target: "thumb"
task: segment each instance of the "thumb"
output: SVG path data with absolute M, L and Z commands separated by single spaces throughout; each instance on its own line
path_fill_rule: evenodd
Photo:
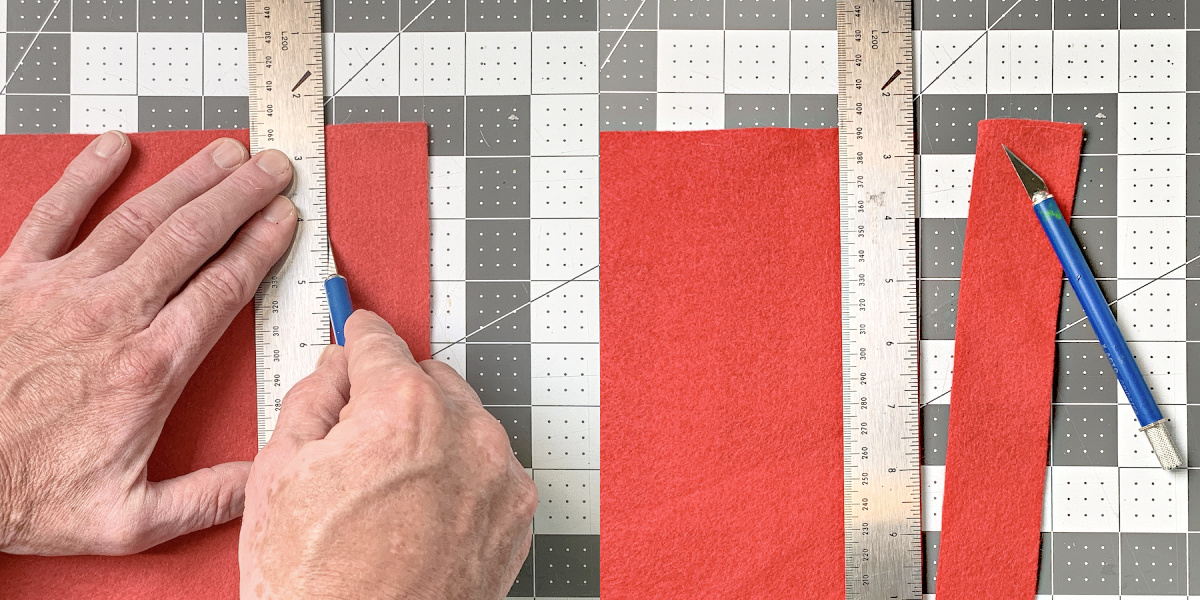
M 284 452 L 285 460 L 299 450 L 305 443 L 324 438 L 339 419 L 339 413 L 348 401 L 350 388 L 345 350 L 340 346 L 330 345 L 323 352 L 313 373 L 296 383 L 283 399 L 275 429 L 263 452 Z
M 245 488 L 252 462 L 247 461 L 220 464 L 171 479 L 149 484 L 147 504 L 150 508 L 135 539 L 126 539 L 118 554 L 137 552 L 185 534 L 227 522 L 242 515 L 245 502 Z

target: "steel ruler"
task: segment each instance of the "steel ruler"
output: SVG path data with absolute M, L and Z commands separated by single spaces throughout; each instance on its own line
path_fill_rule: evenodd
M 269 148 L 281 150 L 291 158 L 294 172 L 289 194 L 298 211 L 298 226 L 290 253 L 278 263 L 258 289 L 255 299 L 257 364 L 258 442 L 263 447 L 273 432 L 283 396 L 300 379 L 311 372 L 322 349 L 329 343 L 329 317 L 322 283 L 331 272 L 326 220 L 323 62 L 320 0 L 246 0 L 248 44 L 250 145 L 253 153 Z
M 839 147 L 840 153 L 843 356 L 844 512 L 847 599 L 857 600 L 920 599 L 922 591 L 922 551 L 920 513 L 917 245 L 913 115 L 912 20 L 911 0 L 838 0 L 837 19 L 839 46 Z

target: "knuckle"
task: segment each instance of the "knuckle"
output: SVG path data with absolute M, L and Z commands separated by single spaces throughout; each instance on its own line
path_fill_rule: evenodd
M 513 458 L 513 452 L 509 439 L 508 433 L 498 420 L 489 415 L 476 419 L 472 426 L 474 430 L 472 433 L 481 454 L 481 464 L 485 470 L 489 479 L 496 479 L 508 472 L 510 462 Z
M 222 174 L 215 165 L 207 166 L 198 165 L 193 162 L 189 162 L 174 171 L 151 188 L 156 195 L 166 198 L 193 198 L 201 192 L 211 186 L 211 180 Z
M 163 184 L 171 184 L 174 192 L 181 195 L 194 196 L 210 188 L 231 175 L 229 171 L 217 165 L 211 157 L 211 146 L 203 149 L 163 179 Z
M 232 197 L 240 199 L 255 197 L 265 197 L 268 192 L 273 196 L 275 192 L 285 187 L 279 180 L 265 172 L 249 161 L 236 171 L 221 184 Z
M 376 355 L 389 356 L 394 347 L 396 336 L 388 332 L 374 328 L 371 329 L 359 335 L 355 341 L 355 345 L 364 350 L 368 355 Z
M 313 373 L 297 381 L 285 394 L 282 403 L 283 410 L 298 399 L 321 391 L 322 385 L 317 377 L 317 373 Z
M 73 221 L 74 216 L 61 194 L 50 193 L 40 199 L 32 208 L 28 219 L 41 227 L 48 228 L 60 228 Z
M 194 280 L 194 284 L 200 292 L 214 304 L 220 307 L 224 307 L 233 305 L 240 306 L 248 301 L 252 295 L 255 287 L 242 269 L 238 269 L 226 262 L 214 262 L 205 269 L 200 276 Z
M 442 361 L 435 359 L 427 359 L 419 362 L 419 366 L 433 377 L 434 375 L 448 377 L 459 377 L 458 373 L 449 365 Z
M 131 201 L 124 204 L 110 215 L 113 225 L 132 239 L 143 240 L 150 236 L 157 227 L 159 222 L 146 207 L 135 201 Z
M 402 400 L 416 401 L 441 400 L 441 392 L 437 385 L 429 378 L 416 375 L 408 375 L 400 378 L 395 387 L 397 396 Z
M 59 180 L 57 186 L 62 191 L 69 194 L 82 193 L 88 193 L 93 187 L 107 179 L 109 168 L 109 162 L 101 160 L 94 160 L 90 157 L 82 156 L 70 163 Z
M 211 527 L 220 523 L 229 515 L 232 509 L 232 492 L 225 484 L 213 486 L 208 486 L 196 492 L 196 496 L 192 500 L 190 525 L 189 529 L 201 529 Z M 216 475 L 216 470 L 210 467 L 202 470 L 204 474 Z
M 251 227 L 245 227 L 238 243 L 244 247 L 246 256 L 251 256 L 264 259 L 272 259 L 278 254 L 267 235 L 264 235 L 265 231 L 274 231 Z
M 62 316 L 62 324 L 68 335 L 89 337 L 111 332 L 116 324 L 128 318 L 128 304 L 116 294 L 109 292 L 98 292 L 91 294 L 85 295 L 67 309 Z
M 510 444 L 508 433 L 500 421 L 485 410 L 483 418 L 480 419 L 479 433 L 482 443 L 488 448 L 502 451 L 506 456 L 512 453 L 511 442 Z
M 515 498 L 514 507 L 521 520 L 530 523 L 533 519 L 537 509 L 539 501 L 539 496 L 537 487 L 533 480 L 522 470 L 514 491 Z
M 215 226 L 211 224 L 217 221 L 206 214 L 194 214 L 186 217 L 168 220 L 164 227 L 164 233 L 173 244 L 188 254 L 207 254 L 212 241 L 218 237 Z
M 153 389 L 166 382 L 170 377 L 174 365 L 168 353 L 150 350 L 122 352 L 115 361 L 113 372 L 114 381 L 122 382 L 128 386 L 144 389 Z

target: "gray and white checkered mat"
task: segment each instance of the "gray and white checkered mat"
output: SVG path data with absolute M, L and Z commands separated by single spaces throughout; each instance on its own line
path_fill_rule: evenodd
M 512 596 L 548 598 L 598 597 L 599 473 L 597 139 L 599 130 L 836 126 L 836 38 L 833 0 L 327 0 L 324 4 L 328 122 L 423 120 L 431 125 L 433 337 L 438 355 L 461 370 L 511 434 L 516 454 L 537 480 L 542 497 L 535 524 L 535 547 Z M 919 0 L 917 0 L 922 298 L 922 356 L 927 594 L 934 591 L 957 289 L 978 119 L 1013 116 L 1085 123 L 1086 137 L 1074 228 L 1116 308 L 1121 324 L 1194 465 L 1200 465 L 1200 402 L 1188 405 L 1190 363 L 1200 390 L 1200 263 L 1181 266 L 1200 254 L 1200 174 L 1200 116 L 1200 44 L 1200 0 L 921 0 Z M 0 22 L 6 81 L 0 104 L 6 134 L 246 127 L 247 121 L 244 8 L 241 0 L 7 0 Z M 1200 470 L 1167 474 L 1156 468 L 1089 328 L 1069 293 L 1064 300 L 1040 590 L 1044 597 L 1200 596 L 1200 575 L 1189 581 L 1188 568 L 1200 555 Z

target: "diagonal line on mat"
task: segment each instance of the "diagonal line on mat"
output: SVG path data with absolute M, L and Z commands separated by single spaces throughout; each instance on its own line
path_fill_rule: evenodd
M 437 351 L 432 353 L 431 357 L 436 356 L 442 352 L 456 345 L 464 342 L 470 337 L 485 330 L 500 321 L 512 315 L 529 306 L 538 300 L 549 295 L 554 292 L 563 287 L 598 269 L 600 265 L 596 265 L 556 286 L 551 289 L 510 311 L 457 340 L 448 344 Z
M 1152 284 L 1158 281 L 1200 259 L 1200 255 L 1197 255 L 1174 267 L 1154 278 L 1147 281 L 1143 284 L 1107 303 L 1108 307 L 1112 307 L 1115 303 L 1132 295 Z M 1056 331 L 1056 335 L 1060 334 L 1080 323 L 1087 320 L 1086 316 L 1066 325 Z M 950 389 L 924 403 L 920 403 L 919 407 L 923 407 L 951 393 L 952 389 Z
M 369 59 L 348 79 L 340 86 L 324 101 L 323 106 L 328 104 L 337 95 L 385 50 L 400 37 L 400 35 L 404 32 L 431 7 L 438 1 L 432 0 L 420 11 L 397 33 Z
M 927 85 L 922 88 L 914 97 L 914 100 L 922 95 L 939 79 L 962 58 L 964 57 L 966 53 L 980 41 L 1005 17 L 1022 1 L 1016 0 L 1005 12 L 990 25 L 958 56 Z
M 55 0 L 54 4 L 50 9 L 42 23 L 32 39 L 8 76 L 5 81 L 3 87 L 0 87 L 0 95 L 6 94 L 7 88 L 18 69 L 22 66 L 25 59 L 35 43 L 36 43 L 52 16 L 56 8 L 58 7 L 62 0 Z
M 623 38 L 630 29 L 635 19 L 639 16 L 642 9 L 646 3 L 646 0 L 641 0 L 641 3 L 631 18 L 629 22 L 614 43 L 613 47 L 608 54 L 603 62 L 600 66 L 598 71 L 602 72 L 604 67 L 610 62 L 611 57 L 616 50 Z

